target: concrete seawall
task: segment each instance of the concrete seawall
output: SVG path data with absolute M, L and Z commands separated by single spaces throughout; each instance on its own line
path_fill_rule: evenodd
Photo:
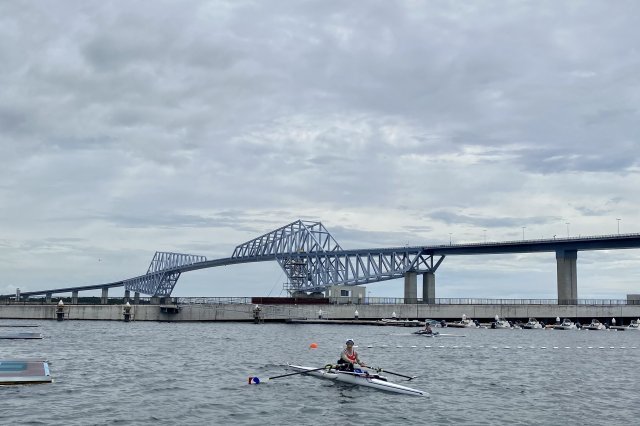
M 322 310 L 322 319 L 354 319 L 356 309 L 358 313 L 358 318 L 363 320 L 389 318 L 395 313 L 397 318 L 449 320 L 460 319 L 464 313 L 468 318 L 483 321 L 492 321 L 495 315 L 509 319 L 520 319 L 525 320 L 530 317 L 541 319 L 558 317 L 585 320 L 593 318 L 606 319 L 615 318 L 627 325 L 631 319 L 640 318 L 640 305 L 617 305 L 605 306 L 571 305 L 445 305 L 406 304 L 389 305 L 261 305 L 261 318 L 266 321 L 284 321 L 288 319 L 317 318 Z M 254 321 L 253 304 L 186 304 L 184 305 L 131 305 L 132 321 Z M 120 321 L 124 318 L 122 305 L 64 305 L 65 320 L 103 320 Z M 56 305 L 0 305 L 0 319 L 56 319 Z

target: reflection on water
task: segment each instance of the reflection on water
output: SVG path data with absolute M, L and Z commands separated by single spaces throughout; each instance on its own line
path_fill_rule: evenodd
M 467 335 L 460 338 L 424 338 L 393 327 L 222 323 L 160 323 L 138 322 L 43 321 L 38 323 L 46 339 L 35 341 L 0 341 L 0 358 L 48 357 L 55 384 L 1 388 L 0 424 L 32 423 L 77 425 L 96 424 L 388 424 L 632 424 L 636 422 L 640 398 L 637 365 L 640 349 L 640 332 L 524 330 L 452 330 L 448 333 Z M 300 375 L 276 379 L 258 386 L 246 384 L 249 376 L 267 377 L 285 373 L 287 362 L 318 367 L 335 361 L 347 337 L 354 337 L 362 359 L 368 364 L 419 377 L 410 382 L 410 386 L 430 392 L 430 398 L 416 398 L 319 380 Z M 391 380 L 406 384 L 402 379 L 390 376 Z M 308 348 L 313 341 L 319 345 L 317 349 Z

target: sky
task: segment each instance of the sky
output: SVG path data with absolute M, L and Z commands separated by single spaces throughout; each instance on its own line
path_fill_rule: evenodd
M 58 2 L 0 1 L 0 294 L 111 282 L 144 274 L 156 250 L 194 254 L 213 259 L 231 256 L 235 246 L 299 219 L 321 221 L 344 249 L 528 239 L 640 232 L 640 25 L 640 3 L 633 1 L 558 2 L 554 1 L 266 1 L 65 1 Z M 447 257 L 436 273 L 436 297 L 557 298 L 555 253 Z M 286 277 L 275 261 L 184 273 L 174 289 L 173 296 L 282 296 Z M 578 297 L 624 299 L 628 293 L 640 293 L 640 250 L 578 252 Z M 404 297 L 402 279 L 367 285 L 370 297 Z

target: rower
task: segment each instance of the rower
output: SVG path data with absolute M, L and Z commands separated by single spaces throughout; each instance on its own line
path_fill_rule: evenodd
M 360 360 L 357 353 L 354 348 L 354 340 L 349 338 L 346 342 L 346 347 L 341 353 L 340 358 L 337 362 L 339 370 L 344 371 L 354 371 L 354 364 L 356 363 L 363 367 L 366 367 L 364 363 Z
M 429 322 L 427 321 L 425 324 L 424 332 L 426 332 L 423 334 L 433 334 L 433 331 Z

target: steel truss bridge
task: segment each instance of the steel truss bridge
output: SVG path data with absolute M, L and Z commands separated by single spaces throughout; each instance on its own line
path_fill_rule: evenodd
M 205 256 L 165 252 L 156 252 L 146 273 L 140 276 L 116 282 L 77 287 L 71 287 L 21 293 L 23 296 L 46 295 L 96 289 L 103 289 L 124 286 L 126 291 L 158 297 L 169 297 L 182 273 L 202 269 L 244 263 L 276 260 L 287 276 L 286 288 L 291 294 L 299 292 L 321 292 L 334 285 L 352 286 L 405 277 L 405 298 L 407 298 L 407 278 L 422 273 L 431 277 L 430 286 L 435 286 L 433 275 L 447 255 L 469 255 L 544 252 L 555 252 L 558 265 L 558 300 L 577 300 L 576 260 L 578 251 L 585 250 L 627 249 L 640 248 L 640 234 L 631 234 L 555 239 L 476 243 L 350 250 L 343 249 L 321 222 L 299 220 L 237 246 L 229 258 L 207 260 Z

